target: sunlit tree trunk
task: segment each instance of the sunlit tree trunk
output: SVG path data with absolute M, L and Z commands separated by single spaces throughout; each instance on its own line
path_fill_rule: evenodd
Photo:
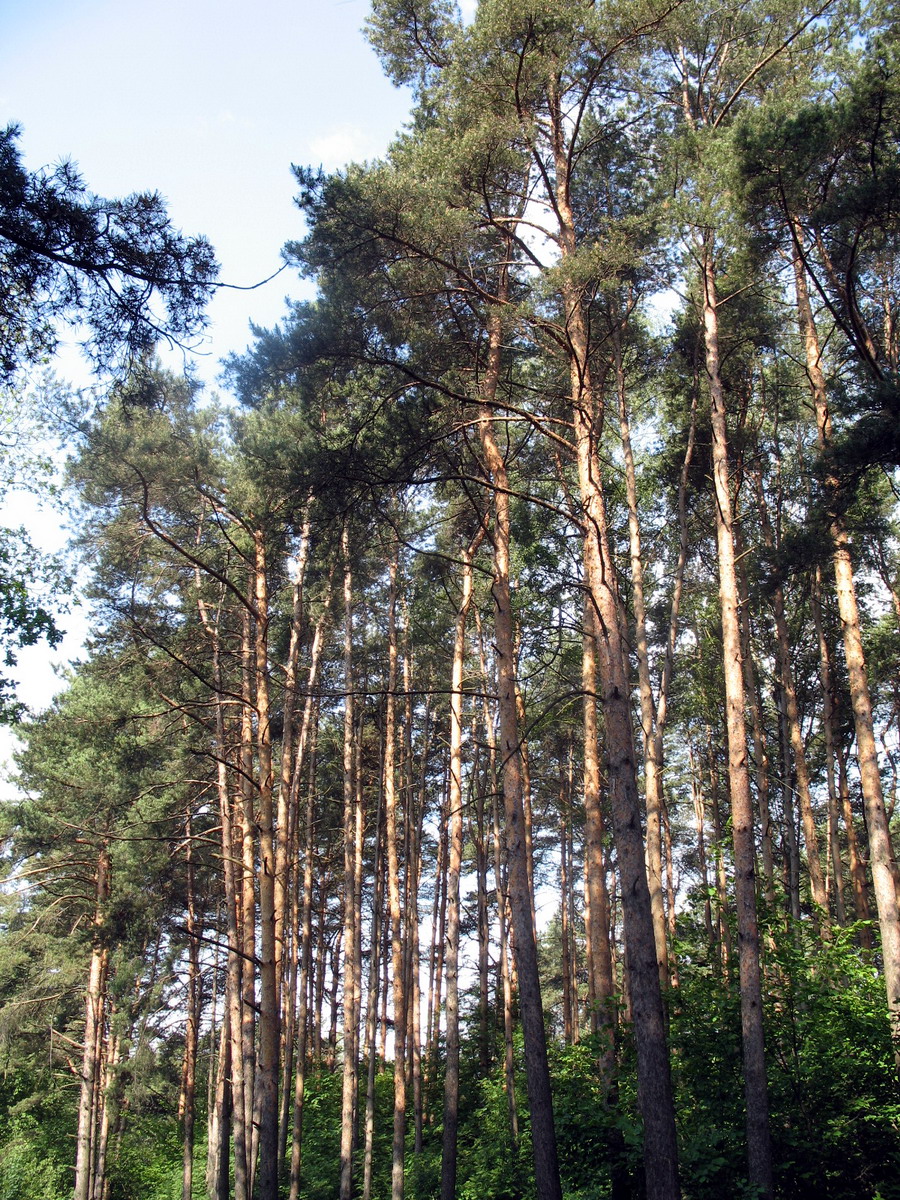
M 537 1200 L 561 1200 L 561 1192 L 549 1074 L 525 841 L 523 791 L 516 696 L 515 646 L 510 583 L 510 536 L 509 487 L 506 466 L 494 433 L 493 404 L 499 384 L 501 367 L 502 325 L 500 308 L 495 306 L 488 316 L 489 356 L 482 383 L 478 424 L 482 448 L 493 489 L 494 522 L 493 527 L 494 570 L 492 592 L 494 603 L 494 639 L 497 670 L 501 773 L 505 821 L 505 836 L 509 874 L 509 893 L 526 1065 L 526 1076 L 532 1125 Z
M 240 920 L 242 989 L 241 1024 L 243 1071 L 244 1129 L 246 1133 L 246 1167 L 249 1192 L 253 1192 L 258 1148 L 259 1122 L 256 1117 L 256 956 L 257 948 L 256 925 L 256 892 L 255 785 L 253 740 L 253 722 L 254 700 L 253 694 L 254 660 L 251 611 L 245 605 L 242 612 L 241 655 L 241 688 L 242 696 L 240 729 L 239 774 L 240 805 L 236 812 L 241 843 L 241 885 Z
M 104 934 L 107 904 L 110 892 L 110 861 L 108 844 L 104 842 L 99 849 L 95 879 L 95 902 L 93 920 L 91 957 L 84 1001 L 85 1024 L 80 1083 L 76 1145 L 74 1200 L 91 1200 L 94 1183 L 96 1113 L 98 1108 L 102 1068 L 101 1049 L 104 1035 L 106 983 L 109 956 Z
M 897 1066 L 900 1071 L 900 918 L 895 881 L 893 853 L 883 795 L 875 742 L 872 707 L 864 654 L 849 539 L 844 523 L 833 504 L 830 525 L 837 597 L 855 728 L 859 771 L 869 840 L 871 866 L 884 961 L 884 976 Z M 799 249 L 794 257 L 796 293 L 800 326 L 805 345 L 807 373 L 815 407 L 820 452 L 826 453 L 834 440 L 820 349 Z M 834 499 L 839 489 L 838 481 L 830 476 L 826 480 L 830 498 Z
M 381 814 L 384 798 L 384 789 L 382 785 L 375 823 L 375 850 L 373 864 L 373 874 L 375 885 L 372 910 L 365 1033 L 363 1053 L 367 1065 L 364 1124 L 363 1173 L 362 1200 L 371 1200 L 374 1158 L 375 1112 L 375 1096 L 377 1053 L 377 1014 L 378 1008 L 381 948 L 382 944 L 381 927 L 383 918 L 384 878 L 382 863 L 382 821 Z
M 783 591 L 779 584 L 773 590 L 772 600 L 780 678 L 784 699 L 784 711 L 797 781 L 797 795 L 804 838 L 812 899 L 817 911 L 814 919 L 817 929 L 820 924 L 824 935 L 828 936 L 830 926 L 825 883 L 812 804 L 811 787 L 791 658 L 791 651 Z M 759 512 L 765 545 L 772 551 L 775 549 L 775 536 L 770 521 L 761 475 L 757 472 L 755 478 Z
M 819 649 L 819 674 L 823 700 L 822 726 L 825 745 L 825 761 L 828 796 L 828 832 L 834 891 L 835 908 L 838 924 L 843 927 L 848 923 L 844 899 L 843 866 L 838 831 L 838 811 L 839 803 L 835 769 L 833 673 L 830 652 L 824 629 L 821 604 L 821 569 L 816 565 L 811 592 L 811 608 Z
M 202 999 L 200 969 L 200 939 L 201 933 L 196 904 L 192 821 L 188 811 L 185 822 L 187 906 L 186 911 L 186 929 L 188 940 L 188 980 L 182 1077 L 179 1101 L 179 1111 L 182 1128 L 183 1159 L 182 1176 L 182 1200 L 191 1200 L 193 1179 L 196 1069 Z
M 704 924 L 706 929 L 708 946 L 711 954 L 715 954 L 717 947 L 717 940 L 713 924 L 705 833 L 705 800 L 701 768 L 695 758 L 692 745 L 688 743 L 688 749 L 691 777 L 691 787 L 697 834 L 697 851 L 703 895 Z
M 266 548 L 263 532 L 254 533 L 255 567 L 255 630 L 254 647 L 256 731 L 258 782 L 260 968 L 260 1001 L 258 1029 L 258 1058 L 255 1107 L 259 1114 L 259 1145 L 258 1200 L 278 1200 L 278 1077 L 280 1044 L 276 934 L 276 866 L 273 791 L 273 761 L 269 707 L 269 674 L 268 651 L 269 610 Z
M 644 585 L 644 576 L 637 494 L 637 481 L 631 439 L 621 333 L 617 329 L 614 341 L 619 423 L 625 467 L 626 496 L 628 509 L 629 544 L 634 614 L 634 650 L 637 666 L 644 762 L 644 785 L 646 805 L 646 858 L 653 927 L 661 988 L 668 986 L 668 961 L 662 873 L 662 761 L 657 756 L 658 744 L 655 736 L 656 716 L 650 672 Z
M 356 898 L 358 835 L 357 811 L 359 804 L 355 771 L 356 706 L 354 701 L 353 640 L 353 588 L 347 525 L 342 529 L 342 548 L 344 567 L 344 691 L 343 793 L 344 874 L 343 883 L 344 970 L 343 975 L 343 1045 L 340 1162 L 340 1200 L 350 1200 L 353 1189 L 353 1158 L 356 1141 L 356 1105 L 358 1074 L 357 1048 L 360 1016 L 358 933 L 359 914 Z
M 725 394 L 720 375 L 718 305 L 710 235 L 706 235 L 698 248 L 702 269 L 704 339 L 711 405 L 713 474 L 720 605 L 722 622 L 728 759 L 738 933 L 743 1059 L 749 1177 L 765 1199 L 772 1196 L 774 1189 L 769 1124 L 762 1002 L 759 937 L 756 905 L 754 829 L 744 710 L 745 704 L 733 527 L 734 521 L 729 476 Z
M 316 854 L 315 828 L 316 784 L 316 749 L 318 726 L 318 705 L 314 705 L 315 715 L 312 719 L 309 737 L 309 775 L 305 813 L 305 824 L 303 842 L 303 866 L 299 936 L 301 951 L 299 974 L 297 1013 L 296 1068 L 294 1081 L 289 1200 L 297 1200 L 299 1193 L 302 1159 L 303 1118 L 308 1053 L 309 999 L 314 982 L 311 977 L 313 964 L 312 949 L 313 878 Z M 314 1015 L 317 1034 L 315 1052 L 318 1063 L 321 1043 L 321 989 L 316 980 Z M 324 978 L 324 930 L 322 921 L 319 928 L 317 954 L 321 954 L 322 965 L 319 974 Z M 316 677 L 317 658 L 314 644 L 311 667 L 309 698 L 313 697 L 313 683 Z M 317 637 L 324 624 L 324 617 L 317 627 Z M 324 899 L 322 913 L 324 919 Z
M 591 376 L 589 324 L 582 295 L 573 274 L 563 274 L 560 286 L 569 361 L 570 401 L 584 536 L 585 585 L 595 616 L 597 666 L 605 728 L 608 784 L 622 898 L 638 1065 L 638 1095 L 644 1130 L 644 1164 L 648 1200 L 673 1200 L 680 1195 L 674 1107 L 656 938 L 644 854 L 630 698 L 627 654 L 620 623 L 620 602 L 611 547 L 598 439 L 602 414 Z M 560 250 L 564 262 L 577 254 L 578 242 L 570 192 L 571 161 L 567 151 L 567 135 L 559 95 L 549 96 L 555 173 L 554 210 L 558 221 Z
M 449 767 L 449 851 L 447 880 L 446 975 L 446 1051 L 441 1180 L 441 1200 L 455 1200 L 456 1192 L 460 1049 L 459 1004 L 460 883 L 464 838 L 462 769 L 463 683 L 466 637 L 466 621 L 473 594 L 472 560 L 481 536 L 462 553 L 461 595 L 457 610 L 451 677 Z

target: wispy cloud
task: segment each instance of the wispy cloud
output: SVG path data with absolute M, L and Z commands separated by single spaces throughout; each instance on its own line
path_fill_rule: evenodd
M 321 165 L 327 170 L 333 170 L 351 161 L 360 161 L 372 155 L 375 151 L 369 138 L 359 128 L 351 126 L 341 126 L 310 140 L 307 145 L 307 155 L 310 165 Z

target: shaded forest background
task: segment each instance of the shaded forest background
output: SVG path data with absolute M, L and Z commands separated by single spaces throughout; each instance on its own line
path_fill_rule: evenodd
M 661 3 L 657 0 L 482 0 L 469 23 L 445 0 L 375 0 L 367 31 L 390 77 L 414 88 L 416 111 L 383 160 L 330 174 L 295 167 L 300 215 L 285 257 L 320 289 L 225 367 L 232 404 L 161 368 L 154 347 L 197 330 L 217 272 L 209 245 L 173 232 L 159 198 L 98 199 L 69 167 L 29 176 L 12 128 L 0 137 L 0 362 L 6 393 L 27 412 L 27 386 L 65 319 L 78 321 L 106 389 L 104 401 L 53 392 L 94 618 L 89 652 L 46 713 L 22 715 L 9 685 L 1 696 L 22 737 L 18 798 L 3 803 L 0 938 L 0 1198 L 463 1198 L 467 1200 L 900 1196 L 900 918 L 896 851 L 900 640 L 897 501 L 900 458 L 900 43 L 893 6 Z M 52 570 L 8 530 L 0 543 L 0 614 L 7 650 L 58 634 Z

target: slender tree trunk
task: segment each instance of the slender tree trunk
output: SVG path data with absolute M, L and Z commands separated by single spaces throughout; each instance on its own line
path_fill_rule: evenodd
M 854 905 L 855 920 L 865 923 L 860 930 L 860 943 L 863 949 L 870 951 L 874 948 L 872 933 L 869 924 L 871 920 L 868 886 L 865 864 L 860 853 L 850 798 L 845 756 L 841 747 L 837 744 L 836 751 L 838 770 L 838 783 L 841 805 L 848 845 L 848 856 Z
M 824 629 L 821 604 L 821 569 L 817 566 L 815 570 L 811 594 L 811 608 L 819 649 L 819 673 L 823 699 L 822 723 L 825 746 L 825 758 L 828 799 L 828 834 L 834 885 L 835 910 L 838 924 L 843 927 L 848 923 L 844 899 L 843 867 L 838 832 L 838 792 L 835 774 L 834 720 L 834 699 L 833 676 L 830 652 Z
M 338 929 L 331 955 L 331 981 L 328 995 L 329 1003 L 329 1028 L 327 1038 L 328 1049 L 326 1059 L 326 1064 L 329 1072 L 335 1072 L 337 1065 L 337 1046 L 338 1000 L 342 976 L 341 966 L 345 935 L 345 930 L 343 924 Z
M 353 1190 L 353 1160 L 356 1138 L 356 1112 L 358 1077 L 358 1059 L 357 1052 L 360 1012 L 359 980 L 360 976 L 357 889 L 357 862 L 360 850 L 358 810 L 359 806 L 355 766 L 356 707 L 354 702 L 353 641 L 353 601 L 348 532 L 345 524 L 342 534 L 344 569 L 344 689 L 343 809 L 344 847 L 343 913 L 344 935 L 342 1095 L 340 1154 L 340 1200 L 350 1200 Z
M 733 527 L 734 521 L 729 480 L 725 396 L 720 375 L 718 333 L 718 306 L 711 246 L 707 238 L 701 246 L 704 336 L 711 403 L 713 469 L 721 615 L 722 619 L 726 712 L 738 933 L 742 1035 L 749 1178 L 765 1200 L 772 1196 L 774 1187 L 769 1122 L 762 1005 L 759 938 L 756 905 L 754 832 L 744 712 L 744 691 Z
M 462 770 L 463 686 L 467 616 L 473 593 L 472 561 L 481 537 L 482 529 L 477 538 L 462 554 L 461 598 L 458 604 L 451 675 L 448 820 L 449 824 L 449 850 L 447 884 L 446 971 L 446 1049 L 441 1180 L 441 1200 L 455 1200 L 456 1194 L 460 1054 L 459 1003 L 460 881 L 462 865 L 464 835 Z
M 610 942 L 610 904 L 607 882 L 605 841 L 606 833 L 601 804 L 601 787 L 596 670 L 595 614 L 590 598 L 586 596 L 583 617 L 582 659 L 583 717 L 584 725 L 583 778 L 585 817 L 585 830 L 586 928 L 590 949 L 589 956 L 593 996 L 591 1022 L 593 1032 L 600 1035 L 600 1072 L 605 1088 L 610 1088 L 615 1074 L 615 983 Z
M 241 890 L 240 921 L 242 986 L 241 1027 L 243 1069 L 244 1129 L 246 1133 L 246 1163 L 248 1192 L 253 1193 L 257 1158 L 259 1125 L 256 1110 L 256 961 L 257 941 L 256 936 L 255 785 L 253 745 L 253 665 L 254 659 L 251 612 L 245 605 L 242 616 L 241 661 L 242 698 L 239 760 L 241 804 L 238 813 L 241 842 Z
M 870 860 L 881 936 L 885 983 L 897 1066 L 900 1072 L 900 918 L 895 880 L 895 865 L 883 795 L 874 736 L 872 707 L 862 640 L 849 539 L 836 502 L 840 482 L 829 474 L 826 486 L 831 503 L 830 530 L 834 548 L 834 566 L 837 595 L 856 736 L 859 771 L 869 838 Z M 799 322 L 805 345 L 807 373 L 815 406 L 820 453 L 826 454 L 831 447 L 833 435 L 820 349 L 799 249 L 795 256 L 795 277 Z
M 475 612 L 481 675 L 483 682 L 482 705 L 482 717 L 488 754 L 488 793 L 490 797 L 494 878 L 497 907 L 499 952 L 498 964 L 499 984 L 498 991 L 502 1001 L 504 1040 L 504 1088 L 506 1095 L 511 1145 L 516 1149 L 519 1141 L 519 1129 L 515 1087 L 515 1077 L 512 988 L 510 968 L 508 908 L 506 875 L 504 868 L 498 798 L 499 790 L 495 728 L 495 718 L 489 698 L 497 690 L 485 654 L 483 633 L 477 608 Z
M 111 1129 L 118 1119 L 120 1107 L 120 1091 L 118 1077 L 118 1069 L 121 1058 L 121 1037 L 111 1029 L 107 1037 L 97 1098 L 96 1126 L 92 1200 L 104 1200 L 109 1192 L 110 1180 L 107 1168 L 107 1160 Z M 111 1010 L 109 1016 L 110 1027 L 115 1023 L 115 1011 Z
M 399 857 L 401 831 L 398 824 L 398 802 L 396 784 L 396 697 L 398 673 L 397 609 L 397 580 L 399 548 L 397 546 L 389 568 L 388 646 L 388 678 L 385 702 L 384 795 L 385 803 L 385 834 L 387 853 L 388 908 L 390 921 L 394 1027 L 394 1088 L 391 1187 L 392 1200 L 402 1200 L 404 1194 L 406 1122 L 406 1061 L 408 996 L 406 981 Z
M 782 825 L 785 893 L 788 898 L 790 916 L 795 925 L 795 938 L 799 938 L 799 923 L 801 919 L 800 876 L 800 861 L 794 810 L 793 764 L 790 755 L 790 745 L 783 689 L 776 684 L 776 703 L 779 719 L 781 757 Z
M 520 748 L 522 771 L 522 789 L 526 862 L 528 877 L 528 887 L 532 911 L 532 926 L 536 929 L 534 866 L 532 793 L 529 756 L 527 742 L 523 741 Z M 516 676 L 516 709 L 519 728 L 523 730 L 527 727 L 524 698 Z M 519 657 L 519 633 L 517 629 L 514 646 L 514 651 L 517 662 Z
M 412 787 L 409 792 L 410 809 L 407 813 L 406 820 L 410 832 L 406 876 L 406 953 L 404 957 L 404 968 L 408 1009 L 407 1022 L 407 1082 L 413 1093 L 414 1135 L 414 1152 L 417 1156 L 422 1153 L 424 1116 L 423 1107 L 420 968 L 421 964 L 419 933 L 419 883 L 420 879 L 422 826 L 426 803 L 429 750 L 428 735 L 427 720 L 420 769 L 418 803 L 414 800 Z M 407 694 L 410 694 L 409 680 L 406 680 Z
M 297 790 L 293 788 L 295 717 L 297 690 L 297 674 L 304 623 L 304 586 L 310 539 L 310 522 L 307 505 L 296 562 L 296 577 L 293 587 L 291 628 L 285 675 L 282 743 L 281 748 L 276 829 L 274 903 L 276 961 L 276 975 L 279 989 L 282 985 L 285 931 L 290 881 L 291 834 L 296 825 L 295 803 Z M 279 1160 L 283 1159 L 285 1138 L 279 1137 Z M 308 691 L 307 706 L 312 701 Z
M 242 809 L 238 809 L 239 819 L 234 821 L 235 806 L 229 793 L 224 695 L 218 627 L 219 613 L 214 619 L 200 593 L 198 572 L 197 585 L 197 601 L 201 622 L 211 644 L 214 690 L 216 767 L 217 793 L 220 817 L 226 923 L 228 948 L 223 1023 L 223 1038 L 228 1037 L 228 1050 L 219 1054 L 227 1066 L 221 1105 L 217 1087 L 217 1107 L 219 1126 L 218 1172 L 215 1184 L 218 1193 L 215 1200 L 222 1200 L 221 1191 L 228 1186 L 227 1113 L 229 1094 L 233 1129 L 234 1161 L 234 1200 L 249 1200 L 250 1190 L 247 1112 L 242 1003 L 243 979 L 243 946 L 241 872 L 243 850 Z M 246 631 L 242 636 L 242 646 L 246 645 Z M 212 1181 L 208 1189 L 212 1196 Z
M 775 884 L 773 838 L 770 806 L 769 765 L 759 686 L 753 658 L 750 616 L 750 601 L 744 573 L 739 570 L 737 574 L 740 604 L 741 638 L 745 689 L 751 720 L 754 774 L 756 781 L 761 830 L 761 840 L 766 902 L 770 909 L 775 909 Z M 736 547 L 739 557 L 743 550 L 737 527 L 735 533 Z
M 504 800 L 506 841 L 509 867 L 509 888 L 532 1129 L 537 1200 L 562 1200 L 535 939 L 525 840 L 520 744 L 516 703 L 516 675 L 509 564 L 510 540 L 509 489 L 506 467 L 494 434 L 492 407 L 500 379 L 502 330 L 500 307 L 489 313 L 489 358 L 482 386 L 478 429 L 494 492 L 494 577 L 492 586 L 500 720 L 501 774 Z
M 499 806 L 496 789 L 492 795 L 492 808 L 495 888 L 497 899 L 499 954 L 498 968 L 503 1009 L 504 1051 L 504 1086 L 506 1094 L 511 1143 L 515 1150 L 519 1145 L 519 1129 L 515 1082 L 515 1064 L 513 998 L 510 943 L 510 932 L 507 872 L 504 868 Z
M 676 889 L 674 879 L 674 847 L 668 808 L 664 798 L 662 813 L 663 823 L 663 842 L 666 876 L 667 918 L 667 930 L 670 945 L 674 946 L 677 932 L 676 919 Z M 680 988 L 680 979 L 677 959 L 673 951 L 670 957 L 670 981 L 673 988 Z
M 325 604 L 316 625 L 311 648 L 305 702 L 296 749 L 289 779 L 290 798 L 287 807 L 290 825 L 288 843 L 293 852 L 294 866 L 287 874 L 287 881 L 290 886 L 290 905 L 294 926 L 288 984 L 291 991 L 285 1004 L 285 1021 L 290 1021 L 288 1035 L 284 1040 L 284 1061 L 282 1065 L 282 1087 L 279 1123 L 279 1162 L 285 1162 L 288 1128 L 292 1106 L 296 1107 L 296 1085 L 301 1088 L 301 1107 L 305 1063 L 299 1062 L 297 1069 L 297 1082 L 292 1092 L 291 1085 L 294 1062 L 294 1009 L 297 1004 L 297 975 L 301 977 L 300 989 L 308 987 L 310 972 L 307 956 L 308 944 L 311 933 L 312 869 L 310 842 L 304 841 L 304 870 L 302 885 L 298 875 L 301 854 L 298 810 L 302 773 L 306 764 L 309 739 L 315 741 L 318 712 L 316 692 L 325 629 L 329 620 L 330 582 Z M 306 812 L 307 818 L 306 837 L 310 838 L 315 778 L 311 772 Z M 309 1002 L 305 994 L 299 1001 L 305 1020 Z M 285 764 L 283 760 L 281 786 L 285 787 Z M 305 1030 L 303 1035 L 303 1054 L 307 1053 Z M 294 1180 L 295 1171 L 291 1164 L 289 1177 Z M 291 1160 L 292 1165 L 295 1149 L 292 1141 Z M 305 974 L 300 961 L 307 961 Z
M 707 749 L 710 787 L 709 794 L 713 828 L 717 905 L 717 939 L 723 979 L 727 987 L 729 975 L 729 968 L 732 958 L 732 945 L 728 919 L 728 894 L 723 831 L 720 798 L 719 775 L 716 757 L 716 749 L 713 743 L 712 730 L 707 726 Z
M 487 888 L 488 856 L 486 838 L 485 809 L 485 790 L 490 787 L 489 758 L 485 756 L 484 772 L 479 771 L 479 763 L 476 749 L 476 761 L 471 768 L 475 791 L 474 821 L 471 836 L 475 850 L 477 915 L 478 925 L 478 970 L 479 1060 L 482 1076 L 486 1077 L 490 1069 L 491 1053 L 489 995 L 489 961 L 490 933 Z M 472 743 L 477 746 L 477 716 L 473 713 L 472 728 Z
M 773 611 L 780 678 L 784 697 L 784 710 L 796 774 L 798 800 L 806 850 L 812 900 L 817 910 L 814 920 L 817 928 L 821 925 L 823 935 L 828 936 L 830 927 L 825 881 L 821 863 L 804 741 L 801 728 L 798 701 L 791 662 L 790 641 L 782 587 L 778 584 L 773 591 Z M 775 550 L 775 536 L 769 519 L 761 475 L 756 473 L 756 486 L 762 530 L 766 546 L 771 550 Z
M 200 929 L 197 916 L 195 894 L 193 840 L 191 819 L 189 811 L 185 823 L 186 853 L 188 964 L 188 982 L 182 1080 L 179 1102 L 182 1126 L 183 1159 L 182 1182 L 182 1200 L 191 1200 L 193 1177 L 196 1066 L 202 998 L 200 971 Z
M 301 1176 L 303 1123 L 309 1019 L 308 1014 L 312 959 L 312 922 L 313 878 L 315 858 L 316 750 L 318 728 L 318 705 L 310 734 L 309 772 L 303 844 L 303 868 L 300 928 L 301 959 L 299 973 L 296 1056 L 296 1068 L 293 1097 L 293 1121 L 291 1151 L 289 1200 L 298 1200 Z M 319 1062 L 321 1039 L 321 989 L 316 992 L 317 1005 L 316 1020 L 316 1061 Z M 318 935 L 319 945 L 318 954 L 324 945 L 324 920 L 320 920 Z M 310 669 L 311 695 L 316 662 L 315 649 Z M 324 979 L 324 953 L 319 974 Z M 324 919 L 325 903 L 323 896 L 322 916 Z
M 621 889 L 637 1053 L 639 1105 L 644 1125 L 644 1161 L 648 1200 L 675 1200 L 680 1194 L 674 1107 L 654 920 L 644 854 L 630 698 L 627 655 L 620 622 L 621 607 L 610 540 L 598 441 L 602 414 L 591 376 L 589 323 L 582 294 L 573 275 L 563 275 L 560 287 L 568 346 L 572 419 L 584 535 L 585 584 L 595 614 L 597 666 L 605 724 L 608 783 Z M 570 160 L 566 148 L 567 131 L 558 95 L 549 96 L 555 175 L 554 209 L 559 222 L 559 243 L 563 262 L 577 255 L 578 242 L 569 189 Z
M 293 1072 L 296 992 L 299 948 L 296 936 L 297 907 L 296 900 L 297 889 L 292 886 L 292 864 L 296 861 L 297 791 L 292 787 L 297 693 L 297 675 L 304 620 L 304 578 L 310 538 L 310 523 L 307 510 L 296 560 L 297 575 L 293 587 L 291 629 L 285 672 L 283 722 L 275 835 L 275 871 L 274 894 L 276 977 L 280 1007 L 281 1051 L 280 1059 L 281 1081 L 279 1092 L 278 1145 L 277 1158 L 280 1172 L 285 1162 L 291 1098 L 291 1081 Z M 307 704 L 312 700 L 308 693 Z
M 576 1045 L 581 1039 L 581 999 L 579 981 L 579 960 L 578 941 L 576 932 L 577 908 L 575 897 L 575 882 L 578 876 L 575 846 L 573 811 L 573 800 L 575 787 L 574 752 L 573 740 L 570 733 L 567 750 L 566 791 L 567 818 L 565 829 L 569 874 L 566 903 L 567 908 L 570 973 L 570 992 L 572 1000 L 573 1040 Z
M 705 802 L 701 769 L 694 756 L 693 748 L 689 742 L 688 748 L 691 776 L 691 785 L 697 832 L 698 857 L 704 901 L 704 922 L 707 933 L 707 942 L 712 956 L 716 952 L 717 941 L 712 918 L 712 910 L 705 838 Z
M 428 992 L 426 1008 L 426 1080 L 435 1066 L 440 1025 L 440 1002 L 442 987 L 443 961 L 444 948 L 443 944 L 446 921 L 447 857 L 447 821 L 446 817 L 447 801 L 445 786 L 438 824 L 439 831 L 435 890 L 432 909 Z
M 229 1148 L 229 1122 L 231 1106 L 231 1090 L 230 1086 L 232 1041 L 230 1025 L 230 1017 L 226 999 L 221 1024 L 213 1094 L 214 1110 L 214 1119 L 210 1124 L 208 1142 L 210 1148 L 206 1179 L 206 1191 L 208 1200 L 229 1200 L 230 1193 Z
M 577 1011 L 572 994 L 572 971 L 569 917 L 570 871 L 568 826 L 569 820 L 565 774 L 560 770 L 559 819 L 560 862 L 559 869 L 560 903 L 560 967 L 562 986 L 563 1037 L 567 1046 L 574 1042 L 574 1030 L 578 1017 L 573 1015 L 573 1010 Z
M 257 724 L 260 942 L 260 1004 L 258 1030 L 259 1043 L 256 1085 L 259 1130 L 258 1200 L 277 1200 L 279 1167 L 278 1140 L 278 1086 L 280 1035 L 279 1024 L 278 965 L 276 947 L 276 864 L 273 798 L 273 761 L 269 712 L 269 679 L 268 646 L 269 607 L 265 540 L 261 531 L 254 534 L 255 560 L 255 684 Z
M 668 962 L 662 874 L 662 760 L 657 758 L 656 715 L 650 673 L 644 593 L 643 564 L 637 494 L 637 479 L 631 442 L 626 383 L 620 330 L 616 330 L 614 341 L 619 420 L 625 468 L 626 495 L 628 510 L 630 560 L 635 623 L 634 647 L 637 663 L 644 762 L 644 776 L 646 807 L 646 859 L 653 928 L 661 988 L 668 986 Z
M 84 1000 L 85 1027 L 76 1141 L 74 1200 L 92 1200 L 95 1151 L 93 1132 L 96 1127 L 96 1113 L 101 1080 L 101 1050 L 105 1019 L 105 1000 L 108 953 L 103 934 L 110 888 L 110 864 L 108 844 L 104 841 L 98 853 L 95 881 L 95 904 L 91 958 Z
M 371 1200 L 374 1158 L 376 1055 L 377 1019 L 380 977 L 381 929 L 383 914 L 384 884 L 381 849 L 382 845 L 381 815 L 384 799 L 384 787 L 380 792 L 375 825 L 375 850 L 373 866 L 373 875 L 375 883 L 372 912 L 364 1052 L 367 1068 L 364 1125 L 363 1178 L 363 1200 Z

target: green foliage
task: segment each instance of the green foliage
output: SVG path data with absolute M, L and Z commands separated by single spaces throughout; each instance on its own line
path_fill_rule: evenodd
M 770 1081 L 775 1151 L 784 1196 L 801 1198 L 812 1189 L 830 1200 L 846 1200 L 880 1191 L 884 1198 L 900 1195 L 897 1184 L 900 1161 L 900 1103 L 897 1098 L 891 1042 L 884 1001 L 883 983 L 874 964 L 859 952 L 853 927 L 835 930 L 833 942 L 812 947 L 807 929 L 800 938 L 779 931 L 769 966 L 773 980 L 768 999 L 770 1059 L 773 1065 Z
M 58 1200 L 71 1190 L 71 1164 L 60 1157 L 66 1143 L 58 1140 L 63 1131 L 56 1125 L 49 1127 L 29 1112 L 20 1115 L 10 1116 L 0 1122 L 0 1200 Z
M 813 1192 L 831 1200 L 849 1200 L 861 1196 L 895 1196 L 900 1150 L 900 1117 L 882 980 L 857 949 L 854 928 L 836 929 L 831 944 L 813 943 L 807 923 L 786 929 L 782 921 L 772 921 L 764 928 L 766 1027 L 770 1106 L 778 1196 L 799 1200 Z M 694 940 L 679 945 L 682 985 L 670 995 L 672 1053 L 685 1195 L 698 1200 L 742 1193 L 745 1187 L 743 1111 L 740 1063 L 740 1014 L 737 983 L 733 971 L 724 976 L 718 963 Z
M 145 1114 L 131 1124 L 122 1143 L 121 1150 L 110 1170 L 110 1200 L 180 1200 L 182 1188 L 181 1163 L 181 1145 L 176 1124 L 167 1116 L 162 1117 Z
M 338 1193 L 335 1165 L 339 1158 L 341 1111 L 341 1077 L 339 1073 L 317 1071 L 308 1075 L 305 1084 L 302 1169 L 303 1189 L 306 1200 L 332 1200 Z
M 0 529 L 0 651 L 3 663 L 7 668 L 16 666 L 18 650 L 44 640 L 51 646 L 57 646 L 64 637 L 52 608 L 51 597 L 63 588 L 64 577 L 58 563 L 43 557 L 32 545 L 24 528 L 14 529 Z M 18 721 L 24 711 L 24 705 L 16 699 L 14 682 L 0 675 L 0 722 Z
M 461 1200 L 480 1200 L 488 1196 L 501 1200 L 526 1200 L 533 1195 L 533 1172 L 531 1160 L 530 1130 L 521 1075 L 517 1087 L 517 1099 L 520 1137 L 518 1145 L 514 1147 L 510 1134 L 508 1104 L 501 1069 L 497 1069 L 491 1076 L 478 1082 L 475 1088 L 475 1103 L 471 1106 L 468 1120 L 460 1128 L 458 1194 Z
M 610 1193 L 612 1168 L 615 1161 L 620 1171 L 633 1178 L 640 1168 L 640 1128 L 634 1107 L 633 1088 L 619 1086 L 616 1106 L 612 1106 L 604 1095 L 597 1069 L 600 1048 L 596 1038 L 586 1037 L 578 1044 L 569 1046 L 556 1042 L 551 1046 L 550 1059 L 554 1085 L 554 1114 L 558 1141 L 563 1189 L 567 1200 L 605 1200 Z
M 20 129 L 12 124 L 0 132 L 0 380 L 7 383 L 20 368 L 35 363 L 56 348 L 58 319 L 84 323 L 90 332 L 87 347 L 96 366 L 105 368 L 139 359 L 163 337 L 177 342 L 203 326 L 203 311 L 218 270 L 211 247 L 204 238 L 186 239 L 171 226 L 161 196 L 147 192 L 118 200 L 106 200 L 89 192 L 71 161 L 49 170 L 30 174 L 22 165 L 18 143 Z M 161 308 L 155 313 L 150 305 L 154 298 Z

